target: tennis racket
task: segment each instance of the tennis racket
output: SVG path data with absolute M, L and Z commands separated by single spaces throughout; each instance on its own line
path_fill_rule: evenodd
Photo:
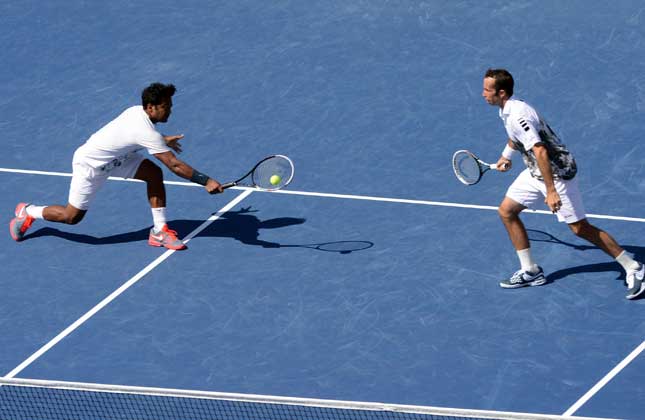
M 261 160 L 248 172 L 243 176 L 235 181 L 222 184 L 222 188 L 226 189 L 235 186 L 242 186 L 254 188 L 266 191 L 274 191 L 279 190 L 285 187 L 292 181 L 294 173 L 294 166 L 291 160 L 287 156 L 281 155 L 272 155 Z
M 454 172 L 459 181 L 467 185 L 474 185 L 480 181 L 484 173 L 491 169 L 496 170 L 498 165 L 484 162 L 471 152 L 467 150 L 458 150 L 453 155 L 452 160 L 452 164 Z

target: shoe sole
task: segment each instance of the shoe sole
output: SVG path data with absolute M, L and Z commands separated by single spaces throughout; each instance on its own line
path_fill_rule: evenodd
M 511 284 L 502 282 L 499 283 L 500 287 L 507 289 L 513 289 L 525 287 L 539 286 L 543 285 L 547 282 L 545 277 L 542 277 L 529 282 Z
M 175 250 L 182 250 L 187 249 L 187 247 L 184 243 L 182 246 L 178 247 L 171 247 L 158 242 L 147 241 L 150 246 L 160 247 L 164 247 L 168 249 Z
M 640 296 L 644 293 L 645 293 L 645 282 L 641 283 L 640 289 L 635 293 L 627 295 L 626 297 L 628 300 L 632 300 Z

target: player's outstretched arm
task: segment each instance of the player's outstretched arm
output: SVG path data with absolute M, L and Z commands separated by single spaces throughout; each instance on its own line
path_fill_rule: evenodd
M 171 151 L 160 153 L 153 155 L 170 170 L 179 177 L 186 179 L 204 186 L 207 192 L 211 194 L 220 193 L 224 191 L 220 183 L 216 180 L 198 171 L 180 159 L 172 152 Z

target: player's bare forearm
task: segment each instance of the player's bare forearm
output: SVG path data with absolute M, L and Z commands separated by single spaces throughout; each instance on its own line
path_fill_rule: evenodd
M 155 154 L 155 157 L 161 161 L 168 169 L 178 176 L 182 178 L 190 180 L 193 173 L 193 168 L 189 165 L 178 158 L 177 158 L 173 152 L 166 152 L 162 153 Z
M 188 164 L 176 157 L 174 153 L 169 151 L 163 153 L 155 154 L 155 157 L 161 161 L 166 167 L 179 177 L 204 185 L 207 192 L 211 194 L 221 192 L 223 191 L 221 185 L 217 180 L 213 179 L 206 175 L 201 173 Z

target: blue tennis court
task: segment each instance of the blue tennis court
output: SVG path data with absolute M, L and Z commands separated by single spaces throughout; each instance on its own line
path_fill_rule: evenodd
M 152 221 L 143 183 L 114 179 L 105 184 L 82 223 L 73 226 L 37 221 L 20 244 L 1 234 L 0 363 L 3 379 L 29 379 L 297 398 L 602 418 L 639 419 L 645 409 L 643 299 L 627 301 L 622 268 L 601 250 L 577 238 L 545 210 L 523 214 L 535 256 L 548 274 L 547 286 L 503 291 L 497 283 L 517 269 L 517 258 L 495 209 L 523 164 L 518 160 L 510 174 L 487 173 L 479 184 L 467 188 L 455 179 L 449 160 L 456 149 L 469 149 L 492 162 L 504 147 L 505 133 L 497 112 L 481 98 L 482 77 L 488 67 L 507 67 L 516 78 L 516 96 L 537 106 L 578 160 L 580 185 L 590 221 L 614 235 L 627 251 L 644 260 L 642 200 L 645 192 L 642 137 L 645 105 L 645 10 L 639 2 L 534 1 L 448 2 L 431 1 L 225 2 L 188 1 L 92 2 L 74 0 L 59 4 L 6 1 L 0 5 L 4 65 L 0 70 L 0 124 L 5 140 L 0 162 L 0 203 L 8 226 L 17 203 L 66 204 L 73 151 L 100 127 L 140 99 L 141 89 L 154 80 L 177 85 L 172 118 L 158 129 L 165 134 L 184 134 L 182 159 L 223 182 L 235 179 L 261 158 L 272 153 L 286 154 L 295 162 L 295 179 L 287 189 L 273 194 L 235 187 L 216 197 L 165 170 L 170 226 L 187 241 L 188 251 L 172 252 L 146 245 Z

